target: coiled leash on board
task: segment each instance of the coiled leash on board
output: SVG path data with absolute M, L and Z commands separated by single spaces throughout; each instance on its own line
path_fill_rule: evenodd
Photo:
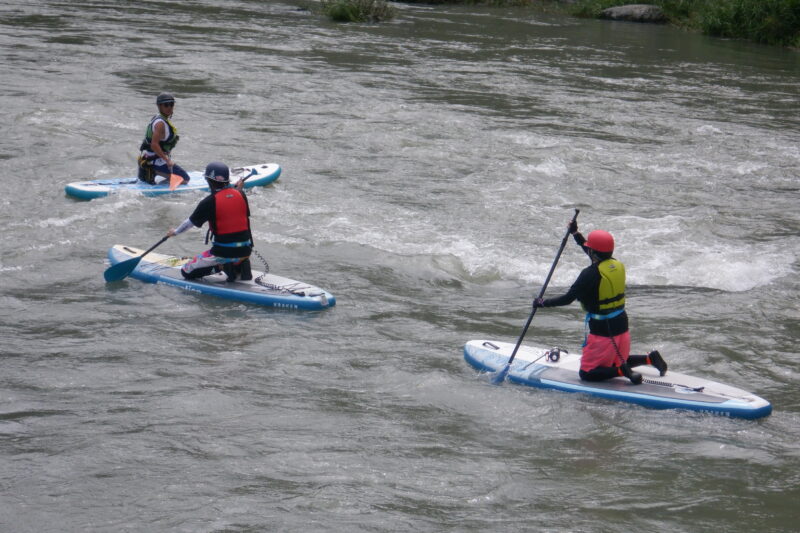
M 703 386 L 697 387 L 692 387 L 680 384 L 675 384 L 667 382 L 649 379 L 643 377 L 642 382 L 648 384 L 668 387 L 673 388 L 678 387 L 695 392 L 701 392 L 705 389 Z M 610 324 L 607 324 L 610 339 L 619 358 L 622 364 L 627 364 L 622 357 L 619 349 L 614 339 L 611 335 Z
M 289 286 L 283 286 L 270 283 L 264 281 L 264 277 L 269 273 L 270 269 L 268 262 L 254 247 L 251 252 L 255 254 L 264 265 L 264 272 L 253 280 L 257 284 L 270 290 L 289 293 L 293 294 L 306 295 L 300 291 L 298 291 Z
M 278 291 L 285 291 L 285 288 L 277 285 L 265 282 L 263 278 L 269 273 L 270 269 L 269 265 L 265 258 L 253 247 L 252 253 L 256 255 L 264 265 L 264 269 L 263 273 L 254 279 L 255 283 L 268 289 Z
M 252 248 L 252 253 L 254 253 L 261 261 L 264 265 L 264 271 L 262 275 L 257 278 L 257 280 L 261 278 L 265 275 L 269 273 L 270 269 L 269 265 L 264 257 L 254 248 Z
M 285 288 L 274 284 L 268 283 L 264 281 L 264 277 L 269 273 L 270 268 L 268 263 L 264 257 L 253 247 L 252 253 L 256 255 L 263 264 L 264 265 L 264 269 L 263 273 L 254 279 L 253 282 L 268 289 L 283 292 L 285 291 L 288 292 Z

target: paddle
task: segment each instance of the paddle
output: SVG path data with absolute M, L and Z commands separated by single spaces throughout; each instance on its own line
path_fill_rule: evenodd
M 498 384 L 504 381 L 510 369 L 512 363 L 524 337 L 535 315 L 537 309 L 534 305 L 513 351 L 505 367 L 494 376 L 490 381 L 494 384 Z M 552 265 L 537 298 L 542 298 L 556 267 L 570 235 L 569 227 L 565 234 Z M 575 222 L 579 213 L 579 209 L 575 209 L 575 213 L 571 222 Z
M 169 182 L 169 189 L 170 191 L 174 191 L 182 182 L 183 184 L 183 179 L 180 175 L 173 173 L 170 175 Z
M 243 185 L 246 180 L 250 177 L 258 173 L 256 169 L 251 169 L 251 170 L 250 174 L 239 179 L 240 180 L 236 183 L 235 187 L 239 189 L 243 188 Z
M 104 273 L 105 282 L 110 282 L 122 280 L 130 274 L 136 267 L 145 255 L 149 253 L 168 239 L 170 236 L 165 236 L 157 243 L 144 252 L 143 254 L 137 257 L 127 260 L 121 262 L 111 266 Z

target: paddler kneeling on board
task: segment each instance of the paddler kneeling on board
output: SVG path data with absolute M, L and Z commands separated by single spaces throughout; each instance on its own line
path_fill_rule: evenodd
M 187 172 L 181 167 L 173 162 L 170 155 L 179 139 L 177 131 L 170 120 L 174 112 L 175 98 L 171 93 L 160 93 L 155 100 L 159 113 L 153 117 L 147 127 L 140 149 L 138 176 L 140 180 L 150 184 L 156 184 L 166 181 L 170 181 L 173 174 L 182 179 L 183 184 L 188 183 L 190 178 Z
M 224 270 L 230 283 L 238 278 L 242 280 L 252 280 L 249 257 L 252 250 L 252 240 L 249 204 L 243 190 L 243 180 L 232 187 L 230 183 L 230 172 L 228 166 L 217 161 L 207 164 L 204 175 L 211 191 L 210 195 L 200 201 L 192 214 L 176 228 L 168 231 L 167 237 L 175 236 L 192 227 L 201 227 L 204 223 L 209 222 L 212 245 L 210 249 L 194 257 L 181 267 L 181 272 L 185 279 L 194 279 Z
M 643 380 L 641 373 L 633 372 L 630 368 L 646 364 L 654 366 L 663 377 L 667 370 L 667 365 L 658 351 L 652 351 L 647 355 L 630 355 L 631 342 L 625 305 L 625 268 L 621 262 L 613 258 L 614 240 L 611 234 L 602 230 L 591 231 L 587 240 L 578 230 L 577 222 L 573 220 L 568 227 L 575 241 L 591 259 L 592 264 L 584 269 L 565 295 L 547 299 L 537 298 L 534 302 L 534 307 L 551 307 L 568 305 L 577 299 L 587 313 L 586 318 L 588 334 L 583 347 L 579 375 L 583 381 L 601 381 L 624 375 L 634 384 L 640 384 Z

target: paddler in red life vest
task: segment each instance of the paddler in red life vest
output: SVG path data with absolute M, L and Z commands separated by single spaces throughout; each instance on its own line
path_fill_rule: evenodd
M 252 279 L 249 259 L 252 249 L 252 238 L 249 218 L 250 212 L 247 198 L 243 191 L 243 184 L 241 180 L 234 186 L 230 186 L 230 174 L 228 166 L 219 162 L 212 162 L 207 165 L 204 176 L 211 190 L 210 195 L 200 201 L 192 214 L 181 224 L 167 233 L 168 238 L 177 235 L 192 227 L 200 227 L 208 221 L 212 240 L 212 248 L 194 257 L 182 267 L 181 272 L 185 279 L 194 279 L 221 271 L 226 273 L 230 282 L 235 281 L 237 277 L 243 280 Z
M 168 180 L 172 174 L 178 174 L 183 180 L 183 184 L 188 183 L 190 175 L 182 168 L 173 162 L 170 154 L 179 140 L 179 136 L 176 129 L 170 120 L 174 112 L 175 98 L 171 93 L 160 93 L 155 100 L 159 113 L 152 118 L 146 129 L 145 137 L 140 146 L 139 167 L 138 179 L 151 184 L 162 183 L 164 179 Z
M 584 269 L 565 295 L 547 299 L 537 298 L 534 302 L 534 307 L 551 307 L 568 305 L 577 299 L 585 310 L 588 336 L 583 347 L 579 375 L 583 381 L 601 381 L 624 375 L 634 384 L 642 383 L 642 375 L 630 369 L 645 364 L 654 366 L 662 377 L 667 372 L 667 365 L 657 350 L 645 355 L 629 355 L 631 343 L 625 304 L 625 268 L 621 262 L 613 258 L 614 240 L 611 234 L 602 230 L 591 231 L 587 240 L 578 230 L 577 222 L 573 220 L 568 227 L 575 241 L 591 259 L 592 264 Z

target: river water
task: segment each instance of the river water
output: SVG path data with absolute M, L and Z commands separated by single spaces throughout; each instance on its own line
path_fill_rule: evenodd
M 202 0 L 189 1 L 9 1 L 0 5 L 1 105 L 5 117 L 0 156 L 4 176 L 0 388 L 0 532 L 94 531 L 567 531 L 778 532 L 796 528 L 800 478 L 800 396 L 799 387 L 800 122 L 798 114 L 799 53 L 696 35 L 672 28 L 574 19 L 522 10 L 398 5 L 399 16 L 389 24 L 341 26 L 286 2 Z M 611 230 L 629 274 L 628 301 L 634 352 L 658 347 L 674 370 L 740 386 L 772 401 L 775 411 L 767 419 L 748 421 L 680 411 L 661 411 L 562 393 L 488 384 L 462 360 L 463 344 L 476 338 L 516 341 L 576 206 L 582 231 Z M 131 175 L 140 138 L 162 89 L 177 95 L 174 121 L 182 137 L 174 159 L 192 171 L 217 158 L 233 165 L 278 161 L 284 172 L 275 185 L 250 193 L 256 241 L 273 272 L 320 285 L 337 296 L 337 306 L 323 312 L 274 311 L 128 280 L 107 286 L 103 280 L 105 253 L 116 242 L 146 248 L 186 217 L 203 195 L 150 198 L 123 195 L 87 202 L 67 198 L 62 189 L 70 181 Z M 582 338 L 582 315 L 575 305 L 538 312 L 525 340 L 577 350 Z M 587 260 L 571 242 L 556 269 L 548 295 L 566 290 Z M 204 248 L 197 229 L 163 244 L 162 251 L 189 255 Z

